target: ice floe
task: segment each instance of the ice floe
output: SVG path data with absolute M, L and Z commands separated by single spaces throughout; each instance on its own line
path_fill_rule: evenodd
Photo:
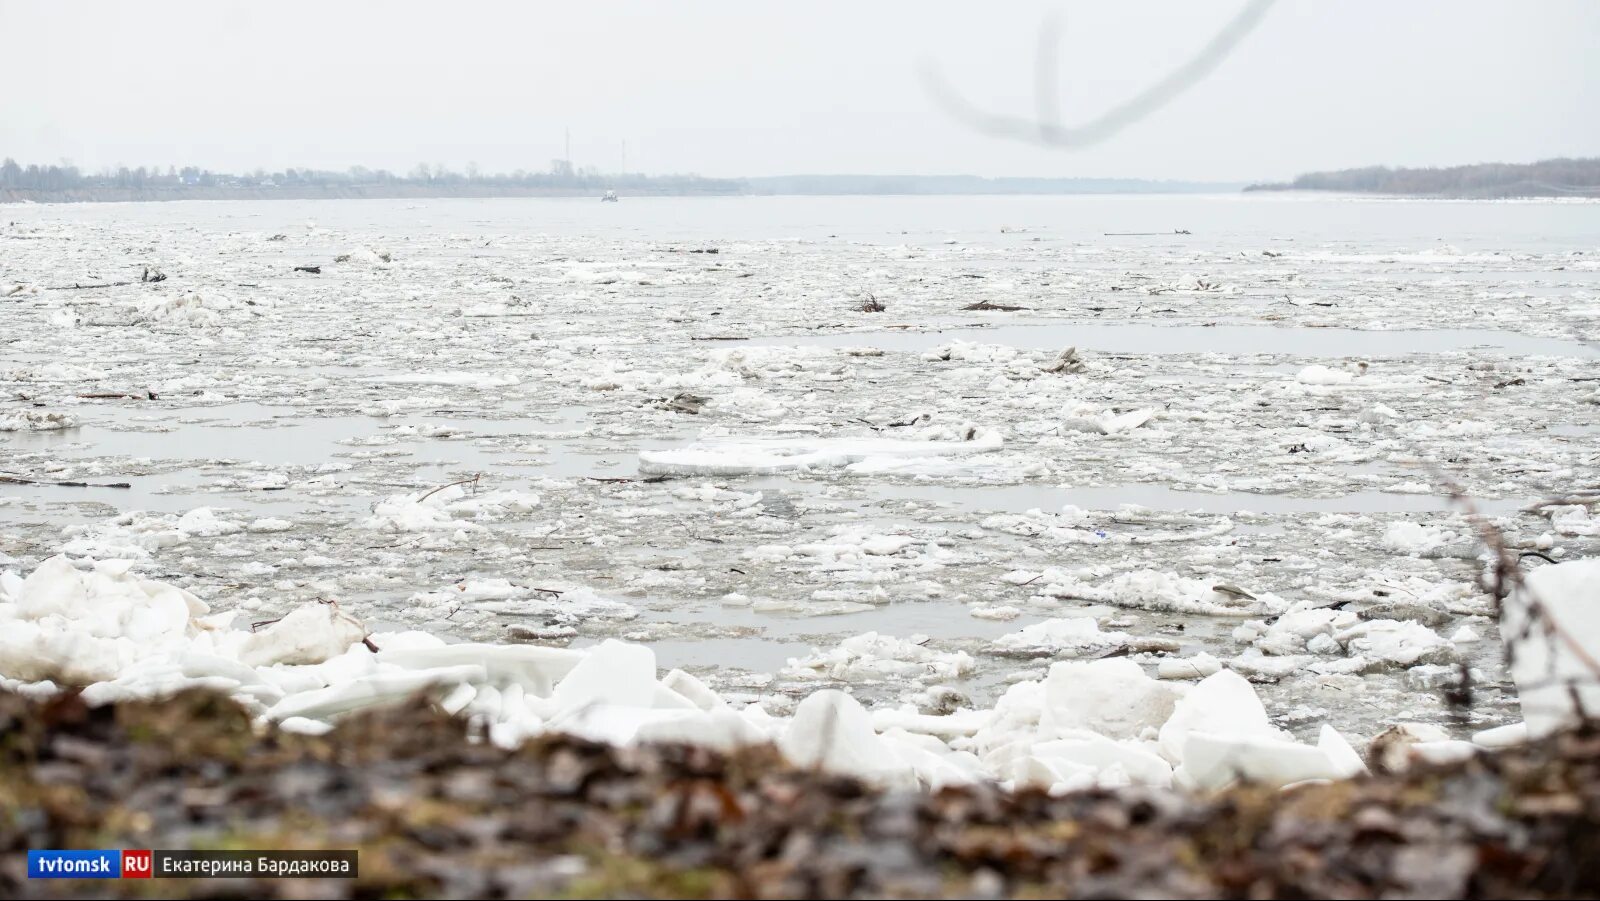
M 677 475 L 737 475 L 770 474 L 815 469 L 840 468 L 871 469 L 885 464 L 925 458 L 972 455 L 998 450 L 1004 442 L 996 431 L 971 427 L 958 439 L 909 440 L 877 438 L 787 438 L 732 440 L 705 440 L 681 449 L 640 452 L 640 472 Z
M 973 670 L 974 659 L 964 652 L 944 652 L 925 646 L 928 638 L 914 635 L 905 640 L 870 632 L 844 639 L 836 647 L 818 651 L 806 657 L 790 660 L 784 674 L 804 678 L 862 681 L 890 679 L 920 681 L 955 679 Z
M 1121 573 L 1107 578 L 1098 578 L 1091 572 L 1071 573 L 1049 568 L 1041 575 L 1039 593 L 1058 598 L 1082 600 L 1124 607 L 1223 616 L 1248 616 L 1280 612 L 1288 606 L 1287 602 L 1270 593 L 1244 594 L 1218 589 L 1214 583 L 1182 577 L 1172 573 L 1147 570 Z
M 71 413 L 30 409 L 17 409 L 0 414 L 0 432 L 49 431 L 74 428 L 79 425 L 79 419 Z
M 1525 575 L 1523 587 L 1506 599 L 1500 626 L 1502 640 L 1515 649 L 1509 668 L 1516 682 L 1528 731 L 1535 737 L 1544 735 L 1584 713 L 1600 710 L 1600 557 L 1541 567 Z
M 1126 633 L 1114 631 L 1102 631 L 1096 621 L 1089 617 L 1048 619 L 1025 627 L 1017 632 L 1006 634 L 995 640 L 994 645 L 998 652 L 1020 656 L 1099 656 L 1128 645 L 1130 638 Z

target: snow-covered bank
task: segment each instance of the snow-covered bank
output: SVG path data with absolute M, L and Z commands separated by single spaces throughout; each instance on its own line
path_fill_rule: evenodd
M 255 632 L 231 628 L 232 613 L 215 614 L 190 592 L 131 573 L 128 562 L 104 561 L 80 570 L 64 557 L 53 557 L 27 575 L 0 573 L 0 687 L 33 695 L 77 687 L 91 704 L 159 696 L 192 687 L 226 692 L 262 720 L 314 733 L 342 714 L 426 692 L 445 710 L 486 722 L 491 739 L 505 746 L 552 729 L 620 745 L 656 741 L 687 742 L 722 749 L 772 742 L 795 764 L 816 765 L 893 786 L 937 786 L 985 780 L 1066 790 L 1130 784 L 1212 789 L 1243 779 L 1275 785 L 1352 776 L 1365 770 L 1361 757 L 1337 731 L 1325 725 L 1316 744 L 1304 744 L 1274 726 L 1250 682 L 1232 670 L 1218 669 L 1191 685 L 1154 678 L 1126 657 L 1053 663 L 1045 679 L 1018 681 L 992 707 L 926 715 L 911 707 L 868 710 L 846 692 L 828 688 L 809 695 L 788 717 L 771 714 L 759 702 L 736 706 L 681 669 L 659 675 L 654 653 L 646 646 L 610 640 L 584 651 L 515 644 L 452 644 L 425 632 L 389 632 L 374 636 L 335 604 L 309 604 Z M 859 667 L 897 677 L 959 673 L 971 658 L 936 654 L 913 642 L 864 635 L 832 653 L 794 664 L 803 671 Z M 1595 602 L 1592 560 L 1549 568 L 1540 583 L 1563 591 L 1572 604 Z M 1052 626 L 1020 632 L 1022 643 L 1127 640 L 1093 630 L 1091 619 L 1081 629 Z M 1424 735 L 1408 742 L 1411 753 L 1428 759 L 1469 746 Z M 1283 626 L 1284 635 L 1325 634 L 1302 614 L 1305 625 Z M 1590 644 L 1600 643 L 1593 629 L 1579 633 Z M 1502 743 L 1506 732 L 1499 730 L 1484 743 Z

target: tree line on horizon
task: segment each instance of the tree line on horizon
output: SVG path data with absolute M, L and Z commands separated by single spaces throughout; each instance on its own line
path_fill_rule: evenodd
M 389 193 L 411 196 L 432 192 L 493 196 L 496 191 L 566 193 L 612 190 L 657 194 L 947 194 L 1191 192 L 1238 187 L 1204 182 L 1158 182 L 1135 179 L 1040 178 L 983 178 L 975 176 L 902 176 L 818 175 L 736 179 L 681 175 L 620 174 L 575 167 L 568 160 L 553 160 L 547 170 L 486 174 L 471 164 L 461 173 L 440 164 L 419 164 L 405 175 L 358 166 L 341 171 L 304 168 L 226 174 L 198 167 L 116 167 L 88 174 L 72 164 L 23 166 L 9 157 L 0 162 L 0 193 L 15 199 L 175 198 L 185 196 L 287 193 L 380 196 Z M 1559 158 L 1527 164 L 1490 163 L 1440 168 L 1394 168 L 1379 166 L 1306 173 L 1287 183 L 1250 184 L 1245 191 L 1301 190 L 1448 197 L 1563 196 L 1600 197 L 1600 158 Z
M 0 190 L 48 194 L 99 190 L 180 192 L 186 188 L 318 189 L 408 187 L 456 188 L 469 187 L 567 190 L 648 189 L 689 193 L 732 193 L 743 188 L 739 180 L 708 178 L 692 174 L 652 176 L 636 173 L 606 173 L 575 167 L 567 160 L 555 160 L 547 170 L 484 174 L 473 164 L 461 173 L 442 165 L 420 164 L 404 175 L 358 166 L 341 171 L 298 168 L 270 171 L 260 168 L 248 173 L 223 173 L 192 166 L 106 168 L 90 174 L 67 162 L 60 165 L 22 165 L 9 157 L 0 162 Z
M 1377 166 L 1308 173 L 1286 183 L 1255 184 L 1245 187 L 1246 191 L 1304 190 L 1451 197 L 1563 196 L 1600 197 L 1600 158 L 1559 158 L 1524 164 L 1488 163 L 1448 167 L 1396 168 Z

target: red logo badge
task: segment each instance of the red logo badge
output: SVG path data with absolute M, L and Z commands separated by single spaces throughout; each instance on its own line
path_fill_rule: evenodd
M 153 867 L 152 854 L 151 850 L 122 850 L 121 855 L 121 878 L 151 878 Z

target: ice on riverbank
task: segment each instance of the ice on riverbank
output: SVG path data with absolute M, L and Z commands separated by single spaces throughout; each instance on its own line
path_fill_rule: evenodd
M 196 687 L 227 692 L 259 717 L 304 731 L 351 711 L 425 692 L 445 709 L 481 722 L 493 740 L 508 745 L 552 728 L 618 744 L 650 740 L 690 741 L 721 748 L 774 740 L 791 759 L 891 785 L 934 786 L 989 779 L 1066 791 L 1095 785 L 1144 784 L 1214 788 L 1241 777 L 1273 784 L 1350 775 L 1360 767 L 1348 745 L 1329 729 L 1318 746 L 1299 744 L 1272 726 L 1250 684 L 1233 672 L 1217 671 L 1192 687 L 1153 678 L 1127 658 L 1053 664 L 1046 680 L 1014 683 L 991 710 L 960 710 L 945 716 L 889 711 L 872 715 L 846 693 L 829 690 L 811 694 L 786 719 L 753 702 L 737 709 L 695 678 L 677 670 L 660 678 L 651 649 L 610 639 L 584 651 L 525 645 L 452 644 L 420 631 L 367 636 L 361 624 L 332 604 L 307 604 L 258 633 L 236 630 L 191 593 L 131 573 L 128 563 L 101 562 L 82 572 L 64 557 L 53 557 L 24 579 L 10 570 L 0 576 L 0 687 L 28 691 L 78 686 L 92 703 L 157 696 Z M 792 665 L 828 677 L 867 675 L 918 679 L 957 676 L 971 667 L 971 657 L 869 633 Z M 1062 631 L 1058 622 L 1036 631 L 1046 638 Z

